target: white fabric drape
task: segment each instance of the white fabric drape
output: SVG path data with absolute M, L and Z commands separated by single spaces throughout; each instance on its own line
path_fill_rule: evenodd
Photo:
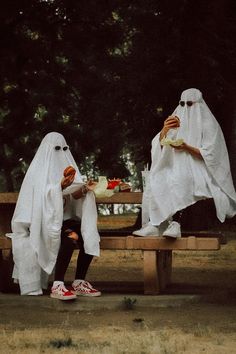
M 204 101 L 201 92 L 196 89 L 188 89 L 182 93 L 181 100 L 195 102 L 191 107 L 179 105 L 172 114 L 178 116 L 180 120 L 180 127 L 169 131 L 167 136 L 173 139 L 178 139 L 183 138 L 186 143 L 200 150 L 203 160 L 193 156 L 190 153 L 176 150 L 168 145 L 161 148 L 160 141 L 160 133 L 158 133 L 152 142 L 152 163 L 150 171 L 150 180 L 148 212 L 152 224 L 157 225 L 171 217 L 179 210 L 181 210 L 201 199 L 210 198 L 214 199 L 218 219 L 222 222 L 228 217 L 233 217 L 236 213 L 236 196 L 231 175 L 228 154 L 224 138 L 220 126 Z
M 82 184 L 81 176 L 77 166 L 64 138 L 61 134 L 52 132 L 46 135 L 42 141 L 29 167 L 22 184 L 19 194 L 18 199 L 12 220 L 12 239 L 14 264 L 13 278 L 20 284 L 21 294 L 26 294 L 46 286 L 47 275 L 51 274 L 55 265 L 60 244 L 60 235 L 63 218 L 63 194 L 67 195 L 72 206 L 67 213 L 67 217 L 79 216 L 82 221 L 82 236 L 84 240 L 84 246 L 86 253 L 97 256 L 99 256 L 99 235 L 97 229 L 97 211 L 93 192 L 88 192 L 85 198 L 79 200 L 75 200 L 69 195 Z M 61 184 L 64 169 L 70 165 L 76 169 L 75 179 L 73 185 L 65 189 L 62 195 Z M 61 148 L 58 150 L 54 149 L 57 145 Z M 67 151 L 62 149 L 67 147 Z M 81 205 L 80 209 L 77 205 Z

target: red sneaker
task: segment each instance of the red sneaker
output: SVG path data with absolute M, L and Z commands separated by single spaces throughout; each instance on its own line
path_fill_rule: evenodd
M 79 281 L 77 280 L 73 282 L 72 285 L 73 290 L 72 291 L 73 293 L 79 296 L 89 296 L 94 297 L 101 296 L 101 292 L 93 288 L 91 284 L 88 282 L 84 280 Z
M 76 295 L 74 294 L 65 287 L 62 283 L 58 285 L 51 288 L 51 292 L 50 297 L 55 298 L 61 300 L 72 300 L 76 299 Z

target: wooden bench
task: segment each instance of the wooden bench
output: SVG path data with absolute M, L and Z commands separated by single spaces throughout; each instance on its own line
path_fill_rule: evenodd
M 141 250 L 143 254 L 144 294 L 160 294 L 171 281 L 172 263 L 172 251 L 211 251 L 219 250 L 222 243 L 226 242 L 221 233 L 197 232 L 183 233 L 181 239 L 173 239 L 162 237 L 141 237 L 133 236 L 131 228 L 121 228 L 119 229 L 105 230 L 100 230 L 101 240 L 101 250 Z M 17 198 L 17 193 L 0 193 L 0 265 L 8 260 L 4 258 L 3 251 L 11 251 L 11 241 L 2 235 L 10 231 L 10 223 Z M 124 193 L 115 193 L 111 198 L 100 198 L 96 200 L 97 204 L 141 204 L 142 200 L 142 192 L 134 192 Z M 4 273 L 0 274 L 0 278 L 6 279 L 9 275 L 5 268 Z

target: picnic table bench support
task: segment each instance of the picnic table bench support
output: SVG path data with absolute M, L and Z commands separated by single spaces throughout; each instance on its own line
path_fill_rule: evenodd
M 144 281 L 144 294 L 159 294 L 160 292 L 160 284 L 158 270 L 158 262 L 157 251 L 145 251 L 147 250 L 143 251 L 143 261 Z
M 160 287 L 161 291 L 165 290 L 166 286 L 167 286 L 171 283 L 172 265 L 172 251 L 170 250 L 160 250 L 162 251 L 158 251 L 158 263 L 159 279 Z
M 143 250 L 143 263 L 144 285 L 144 294 L 148 295 L 156 295 L 161 293 L 171 281 L 172 263 L 172 251 L 167 250 L 155 251 Z
M 3 249 L 5 250 L 0 249 L 0 291 L 5 292 L 9 292 L 15 289 L 15 284 L 14 286 L 12 276 L 13 266 L 13 258 L 11 249 Z

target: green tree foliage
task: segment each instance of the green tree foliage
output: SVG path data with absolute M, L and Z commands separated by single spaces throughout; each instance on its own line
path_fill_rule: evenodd
M 1 177 L 7 191 L 17 189 L 22 180 L 24 172 L 43 136 L 50 131 L 57 131 L 64 134 L 82 171 L 89 174 L 91 167 L 97 174 L 101 173 L 111 177 L 125 177 L 129 174 L 121 154 L 129 152 L 133 162 L 141 167 L 149 160 L 151 140 L 160 129 L 164 120 L 176 107 L 181 91 L 190 87 L 197 87 L 202 91 L 207 102 L 219 121 L 231 147 L 233 139 L 231 134 L 235 111 L 235 86 L 236 50 L 235 46 L 236 30 L 236 6 L 233 0 L 218 0 L 202 1 L 186 0 L 172 1 L 136 0 L 131 2 L 112 0 L 108 1 L 82 0 L 42 0 L 16 1 L 10 0 L 0 5 L 0 36 L 1 40 L 0 89 L 0 151 Z
M 98 8 L 94 6 L 94 1 L 40 1 L 34 0 L 29 2 L 8 3 L 1 12 L 2 36 L 2 64 L 1 68 L 2 86 L 1 138 L 2 144 L 1 165 L 5 174 L 8 190 L 12 190 L 14 186 L 13 171 L 16 178 L 22 179 L 23 163 L 27 165 L 44 134 L 50 131 L 58 131 L 63 133 L 67 138 L 79 162 L 84 162 L 86 155 L 95 155 L 94 168 L 99 167 L 101 171 L 108 170 L 112 165 L 123 173 L 128 173 L 120 161 L 120 152 L 123 142 L 121 138 L 120 122 L 116 117 L 116 107 L 112 94 L 114 90 L 114 82 L 109 48 L 122 41 L 122 34 L 112 14 L 112 8 L 107 7 L 106 2 L 100 2 Z
M 158 107 L 162 119 L 170 114 L 176 106 L 182 90 L 191 87 L 199 88 L 222 126 L 226 136 L 230 136 L 233 121 L 232 116 L 235 109 L 234 99 L 236 91 L 235 80 L 236 75 L 235 46 L 236 22 L 236 5 L 234 1 L 196 1 L 192 0 L 184 1 L 172 1 L 134 1 L 135 5 L 130 6 L 122 12 L 125 22 L 136 31 L 132 39 L 132 50 L 129 59 L 129 74 L 130 82 L 136 82 L 132 87 L 136 96 L 133 101 L 139 105 L 139 115 L 133 113 L 133 118 L 137 119 L 138 123 L 134 129 L 138 129 L 137 135 L 144 135 L 143 139 L 144 143 L 148 136 L 152 136 L 161 125 L 157 120 Z M 137 139 L 132 129 L 133 138 Z

